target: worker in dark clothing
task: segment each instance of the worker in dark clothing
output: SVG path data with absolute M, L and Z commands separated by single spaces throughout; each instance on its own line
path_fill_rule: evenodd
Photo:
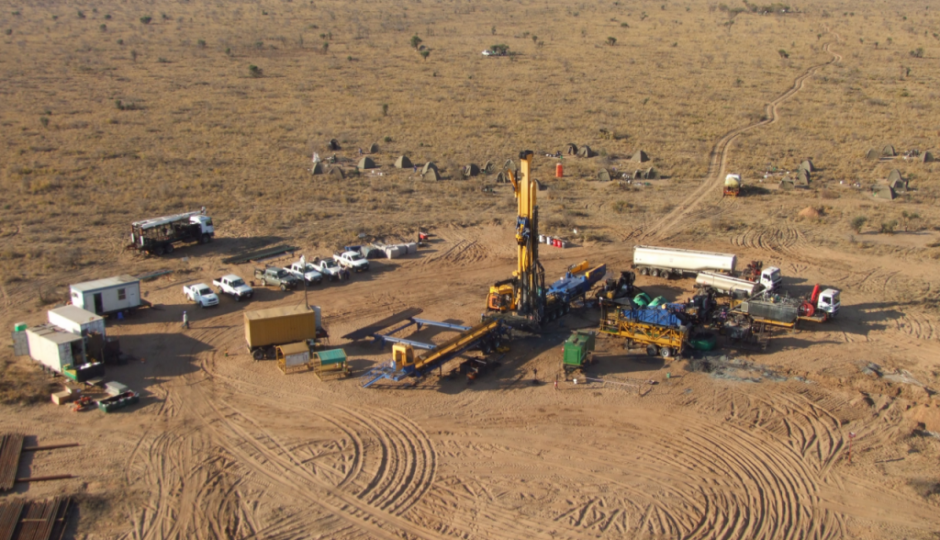
M 347 267 L 346 269 L 344 269 L 342 273 L 342 277 L 344 281 L 348 281 L 351 279 L 351 275 L 350 271 Z

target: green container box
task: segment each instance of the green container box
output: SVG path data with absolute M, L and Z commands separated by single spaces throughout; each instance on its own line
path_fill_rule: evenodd
M 586 333 L 576 332 L 569 337 L 564 344 L 563 353 L 563 366 L 576 368 L 584 366 L 588 362 L 590 353 L 594 352 L 595 346 L 595 335 L 592 333 Z

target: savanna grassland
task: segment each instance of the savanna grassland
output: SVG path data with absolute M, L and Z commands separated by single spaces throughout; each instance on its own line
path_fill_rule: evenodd
M 73 414 L 46 401 L 60 384 L 5 347 L 0 355 L 0 431 L 18 430 L 43 441 L 79 441 L 81 448 L 36 456 L 25 473 L 75 473 L 73 480 L 17 488 L 26 497 L 73 494 L 81 509 L 73 527 L 79 538 L 815 538 L 935 538 L 940 528 L 940 400 L 940 280 L 940 165 L 905 158 L 865 159 L 869 148 L 940 152 L 940 9 L 926 2 L 818 1 L 798 5 L 681 1 L 631 2 L 311 0 L 0 2 L 0 327 L 45 321 L 45 309 L 64 300 L 69 282 L 171 269 L 142 288 L 155 308 L 108 327 L 134 361 L 107 373 L 141 392 L 141 405 L 122 414 Z M 293 244 L 310 257 L 363 241 L 412 239 L 420 226 L 436 234 L 428 248 L 400 261 L 376 261 L 371 272 L 311 290 L 336 345 L 345 347 L 358 373 L 389 359 L 375 344 L 340 337 L 407 307 L 422 307 L 433 320 L 477 321 L 488 285 L 509 276 L 515 264 L 515 200 L 494 173 L 523 149 L 534 150 L 542 230 L 572 240 L 571 249 L 541 252 L 550 278 L 584 259 L 606 263 L 612 275 L 630 266 L 633 245 L 644 243 L 727 252 L 781 267 L 788 291 L 804 295 L 817 283 L 842 289 L 842 311 L 837 320 L 775 337 L 766 353 L 726 348 L 753 370 L 739 378 L 695 372 L 687 359 L 664 364 L 600 339 L 596 376 L 621 384 L 539 385 L 557 373 L 560 344 L 573 328 L 597 328 L 597 312 L 585 307 L 537 335 L 514 339 L 499 371 L 472 384 L 429 375 L 411 388 L 360 389 L 356 380 L 322 382 L 310 373 L 287 376 L 244 353 L 241 303 L 194 311 L 179 289 L 232 271 L 249 278 L 252 266 L 223 263 L 227 255 L 273 244 Z M 216 222 L 216 240 L 162 258 L 126 252 L 131 221 L 205 207 Z M 641 287 L 674 300 L 692 294 L 692 281 L 641 277 Z M 910 185 L 893 200 L 874 199 L 870 189 L 897 168 Z M 807 158 L 818 167 L 806 188 L 780 190 L 777 184 Z M 393 164 L 399 155 L 439 165 L 444 180 L 431 181 Z M 299 302 L 303 295 L 259 288 L 248 309 Z M 335 158 L 345 177 L 310 174 L 313 153 Z M 744 196 L 721 197 L 722 179 L 734 171 L 744 178 Z M 591 146 L 596 157 L 547 158 L 570 143 Z M 359 151 L 374 145 L 378 169 L 356 172 Z M 617 177 L 651 165 L 664 178 L 626 182 Z M 464 165 L 496 163 L 493 173 L 464 178 Z M 500 44 L 511 54 L 486 58 L 481 51 Z M 629 160 L 641 148 L 652 158 L 644 165 Z M 189 308 L 193 327 L 181 332 L 179 320 Z M 595 180 L 603 167 L 615 181 Z

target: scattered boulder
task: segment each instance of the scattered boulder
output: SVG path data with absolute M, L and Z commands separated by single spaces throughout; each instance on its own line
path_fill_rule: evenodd
M 395 167 L 400 169 L 407 168 L 412 168 L 413 164 L 407 156 L 402 155 L 397 158 L 394 165 Z
M 472 163 L 467 165 L 463 169 L 463 175 L 468 178 L 476 176 L 480 174 L 480 167 Z
M 798 215 L 803 218 L 809 219 L 813 219 L 821 217 L 822 213 L 817 209 L 813 207 L 807 207 L 800 211 Z
M 370 157 L 362 157 L 357 164 L 357 168 L 361 170 L 378 168 L 374 160 Z
M 329 149 L 335 151 L 340 150 L 341 148 L 336 138 L 329 140 L 328 147 Z
M 795 184 L 804 187 L 808 187 L 810 182 L 811 176 L 809 170 L 800 168 L 797 172 Z
M 892 200 L 896 197 L 895 191 L 887 184 L 879 184 L 872 185 L 872 191 L 873 197 L 881 199 Z

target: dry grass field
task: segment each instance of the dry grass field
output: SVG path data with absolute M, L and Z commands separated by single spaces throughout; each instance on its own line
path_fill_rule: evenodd
M 143 404 L 122 414 L 71 413 L 46 402 L 56 384 L 5 346 L 0 354 L 0 431 L 19 430 L 42 441 L 78 441 L 83 446 L 32 458 L 23 473 L 77 475 L 72 481 L 23 485 L 4 497 L 72 494 L 80 501 L 72 533 L 79 538 L 938 538 L 940 529 L 940 277 L 940 165 L 912 159 L 867 160 L 869 148 L 940 152 L 940 8 L 929 3 L 821 0 L 769 14 L 759 5 L 699 1 L 593 2 L 375 0 L 3 2 L 0 10 L 0 297 L 0 327 L 44 321 L 47 307 L 64 302 L 69 282 L 165 269 L 174 272 L 142 287 L 155 308 L 108 329 L 139 362 L 108 372 L 141 392 Z M 192 331 L 180 332 L 181 287 L 232 271 L 247 277 L 252 269 L 220 262 L 233 253 L 282 242 L 322 256 L 365 235 L 384 240 L 412 239 L 421 225 L 437 236 L 418 257 L 378 262 L 370 274 L 311 292 L 334 336 L 360 371 L 389 358 L 375 344 L 336 338 L 407 307 L 421 307 L 429 319 L 478 321 L 486 289 L 514 268 L 512 192 L 491 173 L 463 179 L 462 166 L 515 159 L 522 149 L 534 149 L 543 229 L 570 239 L 575 247 L 543 253 L 550 277 L 586 257 L 615 271 L 629 267 L 633 245 L 642 243 L 731 252 L 781 267 L 787 288 L 801 294 L 820 282 L 843 290 L 843 314 L 830 324 L 776 337 L 767 353 L 728 352 L 757 365 L 760 381 L 693 372 L 687 359 L 663 365 L 602 340 L 597 376 L 628 385 L 530 385 L 534 369 L 545 382 L 558 371 L 559 346 L 573 328 L 596 326 L 597 313 L 586 309 L 534 336 L 516 338 L 499 372 L 473 385 L 429 377 L 413 388 L 360 389 L 356 380 L 321 382 L 308 373 L 285 377 L 269 362 L 254 363 L 242 350 L 241 308 L 224 298 L 218 311 L 196 313 Z M 214 217 L 217 240 L 161 259 L 126 252 L 130 221 L 203 207 Z M 598 183 L 597 170 L 631 173 L 642 166 L 628 158 L 642 148 L 665 179 Z M 897 167 L 911 187 L 892 201 L 873 199 L 869 188 Z M 779 180 L 807 157 L 819 168 L 807 189 L 779 190 Z M 434 183 L 392 165 L 404 153 L 417 165 L 434 160 L 446 179 Z M 675 299 L 690 295 L 692 281 L 643 278 L 642 286 Z M 312 153 L 336 156 L 346 178 L 310 174 Z M 728 172 L 742 173 L 748 192 L 737 199 L 721 198 L 721 181 Z M 299 302 L 299 294 L 263 290 L 252 307 Z M 590 145 L 597 157 L 547 158 L 567 144 Z M 379 169 L 355 174 L 355 161 L 375 142 Z M 481 50 L 508 45 L 510 56 L 484 57 Z M 635 381 L 657 381 L 644 395 L 628 390 Z M 880 378 L 860 370 L 870 361 L 884 368 Z M 553 178 L 560 160 L 566 177 Z

